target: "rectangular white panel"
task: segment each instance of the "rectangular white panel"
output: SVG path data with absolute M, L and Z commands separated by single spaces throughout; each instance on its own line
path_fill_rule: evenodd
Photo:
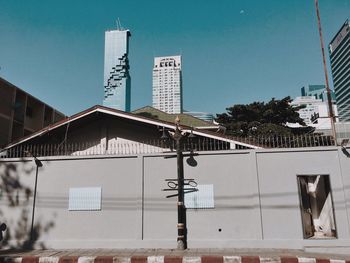
M 214 196 L 213 185 L 211 184 L 209 185 L 197 185 L 197 187 L 198 191 L 190 193 L 185 194 L 185 204 L 186 208 L 199 209 L 210 208 L 214 208 Z
M 101 210 L 101 194 L 102 190 L 101 187 L 84 187 L 82 188 L 70 188 L 69 191 L 69 206 L 68 210 L 71 211 L 84 211 Z

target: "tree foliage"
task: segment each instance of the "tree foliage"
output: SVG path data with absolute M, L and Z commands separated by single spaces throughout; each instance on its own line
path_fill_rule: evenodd
M 268 102 L 254 102 L 246 105 L 240 104 L 234 105 L 226 109 L 227 113 L 217 114 L 216 121 L 225 126 L 228 134 L 239 136 L 259 135 L 268 136 L 286 136 L 308 132 L 312 129 L 308 127 L 296 129 L 292 129 L 286 126 L 286 122 L 293 123 L 298 123 L 301 125 L 305 125 L 304 121 L 299 117 L 298 110 L 303 107 L 293 107 L 290 105 L 291 99 L 289 96 L 279 100 L 273 98 Z
M 36 219 L 33 228 L 33 232 L 31 236 L 31 221 L 32 209 L 31 205 L 33 194 L 32 187 L 24 183 L 22 177 L 34 175 L 33 174 L 34 169 L 30 164 L 19 169 L 19 162 L 0 162 L 0 202 L 2 206 L 0 206 L 0 224 L 4 223 L 8 226 L 3 233 L 3 238 L 0 242 L 0 249 L 20 249 L 31 250 L 35 248 L 45 249 L 45 241 L 41 241 L 40 238 L 51 230 L 55 225 L 54 220 L 47 221 L 40 218 Z

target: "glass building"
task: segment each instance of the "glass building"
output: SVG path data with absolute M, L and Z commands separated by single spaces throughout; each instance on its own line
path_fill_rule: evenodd
M 152 93 L 153 107 L 157 109 L 165 112 L 171 114 L 182 113 L 182 86 L 181 63 L 181 56 L 170 56 L 166 57 L 155 57 L 154 61 L 153 76 L 153 89 Z
M 105 31 L 105 43 L 104 66 L 104 96 L 103 105 L 112 108 L 128 112 L 130 111 L 131 99 L 131 80 L 129 72 L 129 63 L 128 59 L 129 39 L 131 35 L 129 30 L 118 30 Z
M 350 40 L 349 33 L 350 29 L 348 20 L 347 20 L 332 40 L 329 46 L 330 61 L 336 98 L 336 102 L 338 107 L 339 119 L 342 122 L 346 121 L 350 121 Z
M 301 90 L 301 96 L 313 96 L 317 99 L 321 99 L 323 102 L 327 102 L 328 100 L 327 95 L 327 91 L 325 85 L 309 85 L 305 87 L 302 87 Z M 332 103 L 335 103 L 335 94 L 333 90 L 331 90 L 331 93 Z
M 209 122 L 213 122 L 214 120 L 215 119 L 213 114 L 212 113 L 202 112 L 185 111 L 184 113 L 192 116 L 205 121 Z

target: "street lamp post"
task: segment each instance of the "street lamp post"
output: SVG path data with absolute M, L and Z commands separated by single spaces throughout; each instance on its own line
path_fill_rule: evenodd
M 184 169 L 183 160 L 184 156 L 189 156 L 193 158 L 194 152 L 193 154 L 192 150 L 190 154 L 183 154 L 182 143 L 184 136 L 179 128 L 179 118 L 177 117 L 175 121 L 176 126 L 174 134 L 170 137 L 175 141 L 176 152 L 176 156 L 168 156 L 164 158 L 168 158 L 177 157 L 177 179 L 167 179 L 168 183 L 169 189 L 162 189 L 165 191 L 176 191 L 177 189 L 177 194 L 167 196 L 167 198 L 177 196 L 177 207 L 178 219 L 177 228 L 178 232 L 177 243 L 177 248 L 182 250 L 187 249 L 187 233 L 186 214 L 185 199 L 184 197 L 186 193 L 197 191 L 194 187 L 198 184 L 192 179 L 184 179 Z M 165 134 L 165 130 L 163 129 L 162 139 L 166 139 L 169 137 Z M 192 133 L 188 137 L 195 137 Z M 185 188 L 185 186 L 191 186 L 191 188 Z
M 36 172 L 35 179 L 34 192 L 33 201 L 32 214 L 31 223 L 30 236 L 30 240 L 33 241 L 34 237 L 34 216 L 35 212 L 36 198 L 37 189 L 38 173 L 39 167 L 42 167 L 43 165 L 41 161 L 33 154 L 29 152 L 26 153 L 28 153 L 32 156 L 36 165 Z
M 178 189 L 178 200 L 177 204 L 178 216 L 178 225 L 177 223 L 178 234 L 177 243 L 178 249 L 187 249 L 187 235 L 186 212 L 186 208 L 184 202 L 184 181 L 183 158 L 183 154 L 181 148 L 181 144 L 182 136 L 181 132 L 178 127 L 179 123 L 178 117 L 177 119 L 175 132 L 173 137 L 176 142 L 177 169 Z

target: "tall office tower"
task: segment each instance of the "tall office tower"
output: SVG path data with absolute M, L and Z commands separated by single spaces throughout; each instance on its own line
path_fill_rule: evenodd
M 347 20 L 332 40 L 329 45 L 329 50 L 332 73 L 335 92 L 337 105 L 338 106 L 339 120 L 342 122 L 346 121 L 350 121 L 350 30 L 349 21 Z
M 104 68 L 104 96 L 103 105 L 109 107 L 128 112 L 130 111 L 131 97 L 131 79 L 129 73 L 129 68 L 128 55 L 130 31 L 119 28 L 118 30 L 105 31 L 105 45 Z
M 182 113 L 182 87 L 181 64 L 181 56 L 169 56 L 167 57 L 155 57 L 154 61 L 153 76 L 153 107 L 160 110 L 171 114 Z

